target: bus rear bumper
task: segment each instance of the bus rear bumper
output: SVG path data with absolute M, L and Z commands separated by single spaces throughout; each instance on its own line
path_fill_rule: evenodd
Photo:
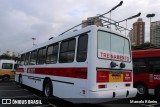
M 128 89 L 120 89 L 114 90 L 100 91 L 91 91 L 89 92 L 89 96 L 90 100 L 89 103 L 100 103 L 109 101 L 116 100 L 123 98 L 128 98 L 135 97 L 137 93 L 137 89 L 135 88 L 128 88 L 130 89 L 126 88 Z M 95 101 L 92 101 L 93 100 Z

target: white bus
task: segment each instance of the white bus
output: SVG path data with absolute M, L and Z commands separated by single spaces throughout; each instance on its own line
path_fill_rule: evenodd
M 11 79 L 9 78 L 14 78 L 16 69 L 17 69 L 17 64 L 14 60 L 10 60 L 2 59 L 0 61 L 0 77 L 2 80 L 3 81 L 8 81 Z
M 97 103 L 104 102 L 118 98 L 125 98 L 136 97 L 137 91 L 133 86 L 133 76 L 132 61 L 130 43 L 129 39 L 119 33 L 104 27 L 97 27 L 96 25 L 92 25 L 76 31 L 70 32 L 54 38 L 50 40 L 45 43 L 35 46 L 31 49 L 26 51 L 21 54 L 21 59 L 20 64 L 15 77 L 15 81 L 20 83 L 31 87 L 44 92 L 45 97 L 55 96 L 72 102 L 85 103 Z M 73 98 L 82 98 L 81 100 L 75 99 Z M 84 99 L 87 98 L 87 100 Z

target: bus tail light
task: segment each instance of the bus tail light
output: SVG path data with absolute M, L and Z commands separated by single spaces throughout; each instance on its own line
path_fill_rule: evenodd
M 97 80 L 96 78 L 97 83 L 108 82 L 109 80 L 109 75 L 108 71 L 100 70 L 98 70 L 97 73 Z
M 99 90 L 100 89 L 103 88 L 107 88 L 106 85 L 98 85 Z
M 124 85 L 127 87 L 130 87 L 131 85 L 132 84 L 128 83 Z

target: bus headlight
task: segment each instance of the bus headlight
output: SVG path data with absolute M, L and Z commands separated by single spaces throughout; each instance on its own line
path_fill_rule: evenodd
M 125 68 L 126 64 L 125 66 L 125 63 L 121 62 L 123 63 L 120 63 L 120 68 Z
M 116 64 L 116 62 L 111 62 L 110 64 L 111 68 L 113 68 L 119 65 Z

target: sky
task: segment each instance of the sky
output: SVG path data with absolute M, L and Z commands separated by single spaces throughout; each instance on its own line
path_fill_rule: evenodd
M 27 49 L 33 47 L 33 42 L 32 38 L 36 38 L 35 44 L 40 44 L 47 41 L 51 37 L 55 37 L 64 31 L 80 23 L 88 17 L 96 16 L 98 14 L 102 14 L 108 11 L 120 2 L 120 0 L 0 0 L 0 52 L 11 51 L 20 53 Z M 152 21 L 160 21 L 160 0 L 123 0 L 123 5 L 112 12 L 112 19 L 118 21 L 134 15 L 141 11 L 141 17 L 145 23 L 145 41 L 149 41 L 149 33 L 150 19 L 146 18 L 146 14 L 151 13 L 157 14 L 152 19 Z M 132 28 L 132 24 L 138 19 L 136 18 L 128 21 L 127 26 L 130 30 Z M 106 17 L 110 17 L 107 14 Z M 121 24 L 124 25 L 126 24 Z

